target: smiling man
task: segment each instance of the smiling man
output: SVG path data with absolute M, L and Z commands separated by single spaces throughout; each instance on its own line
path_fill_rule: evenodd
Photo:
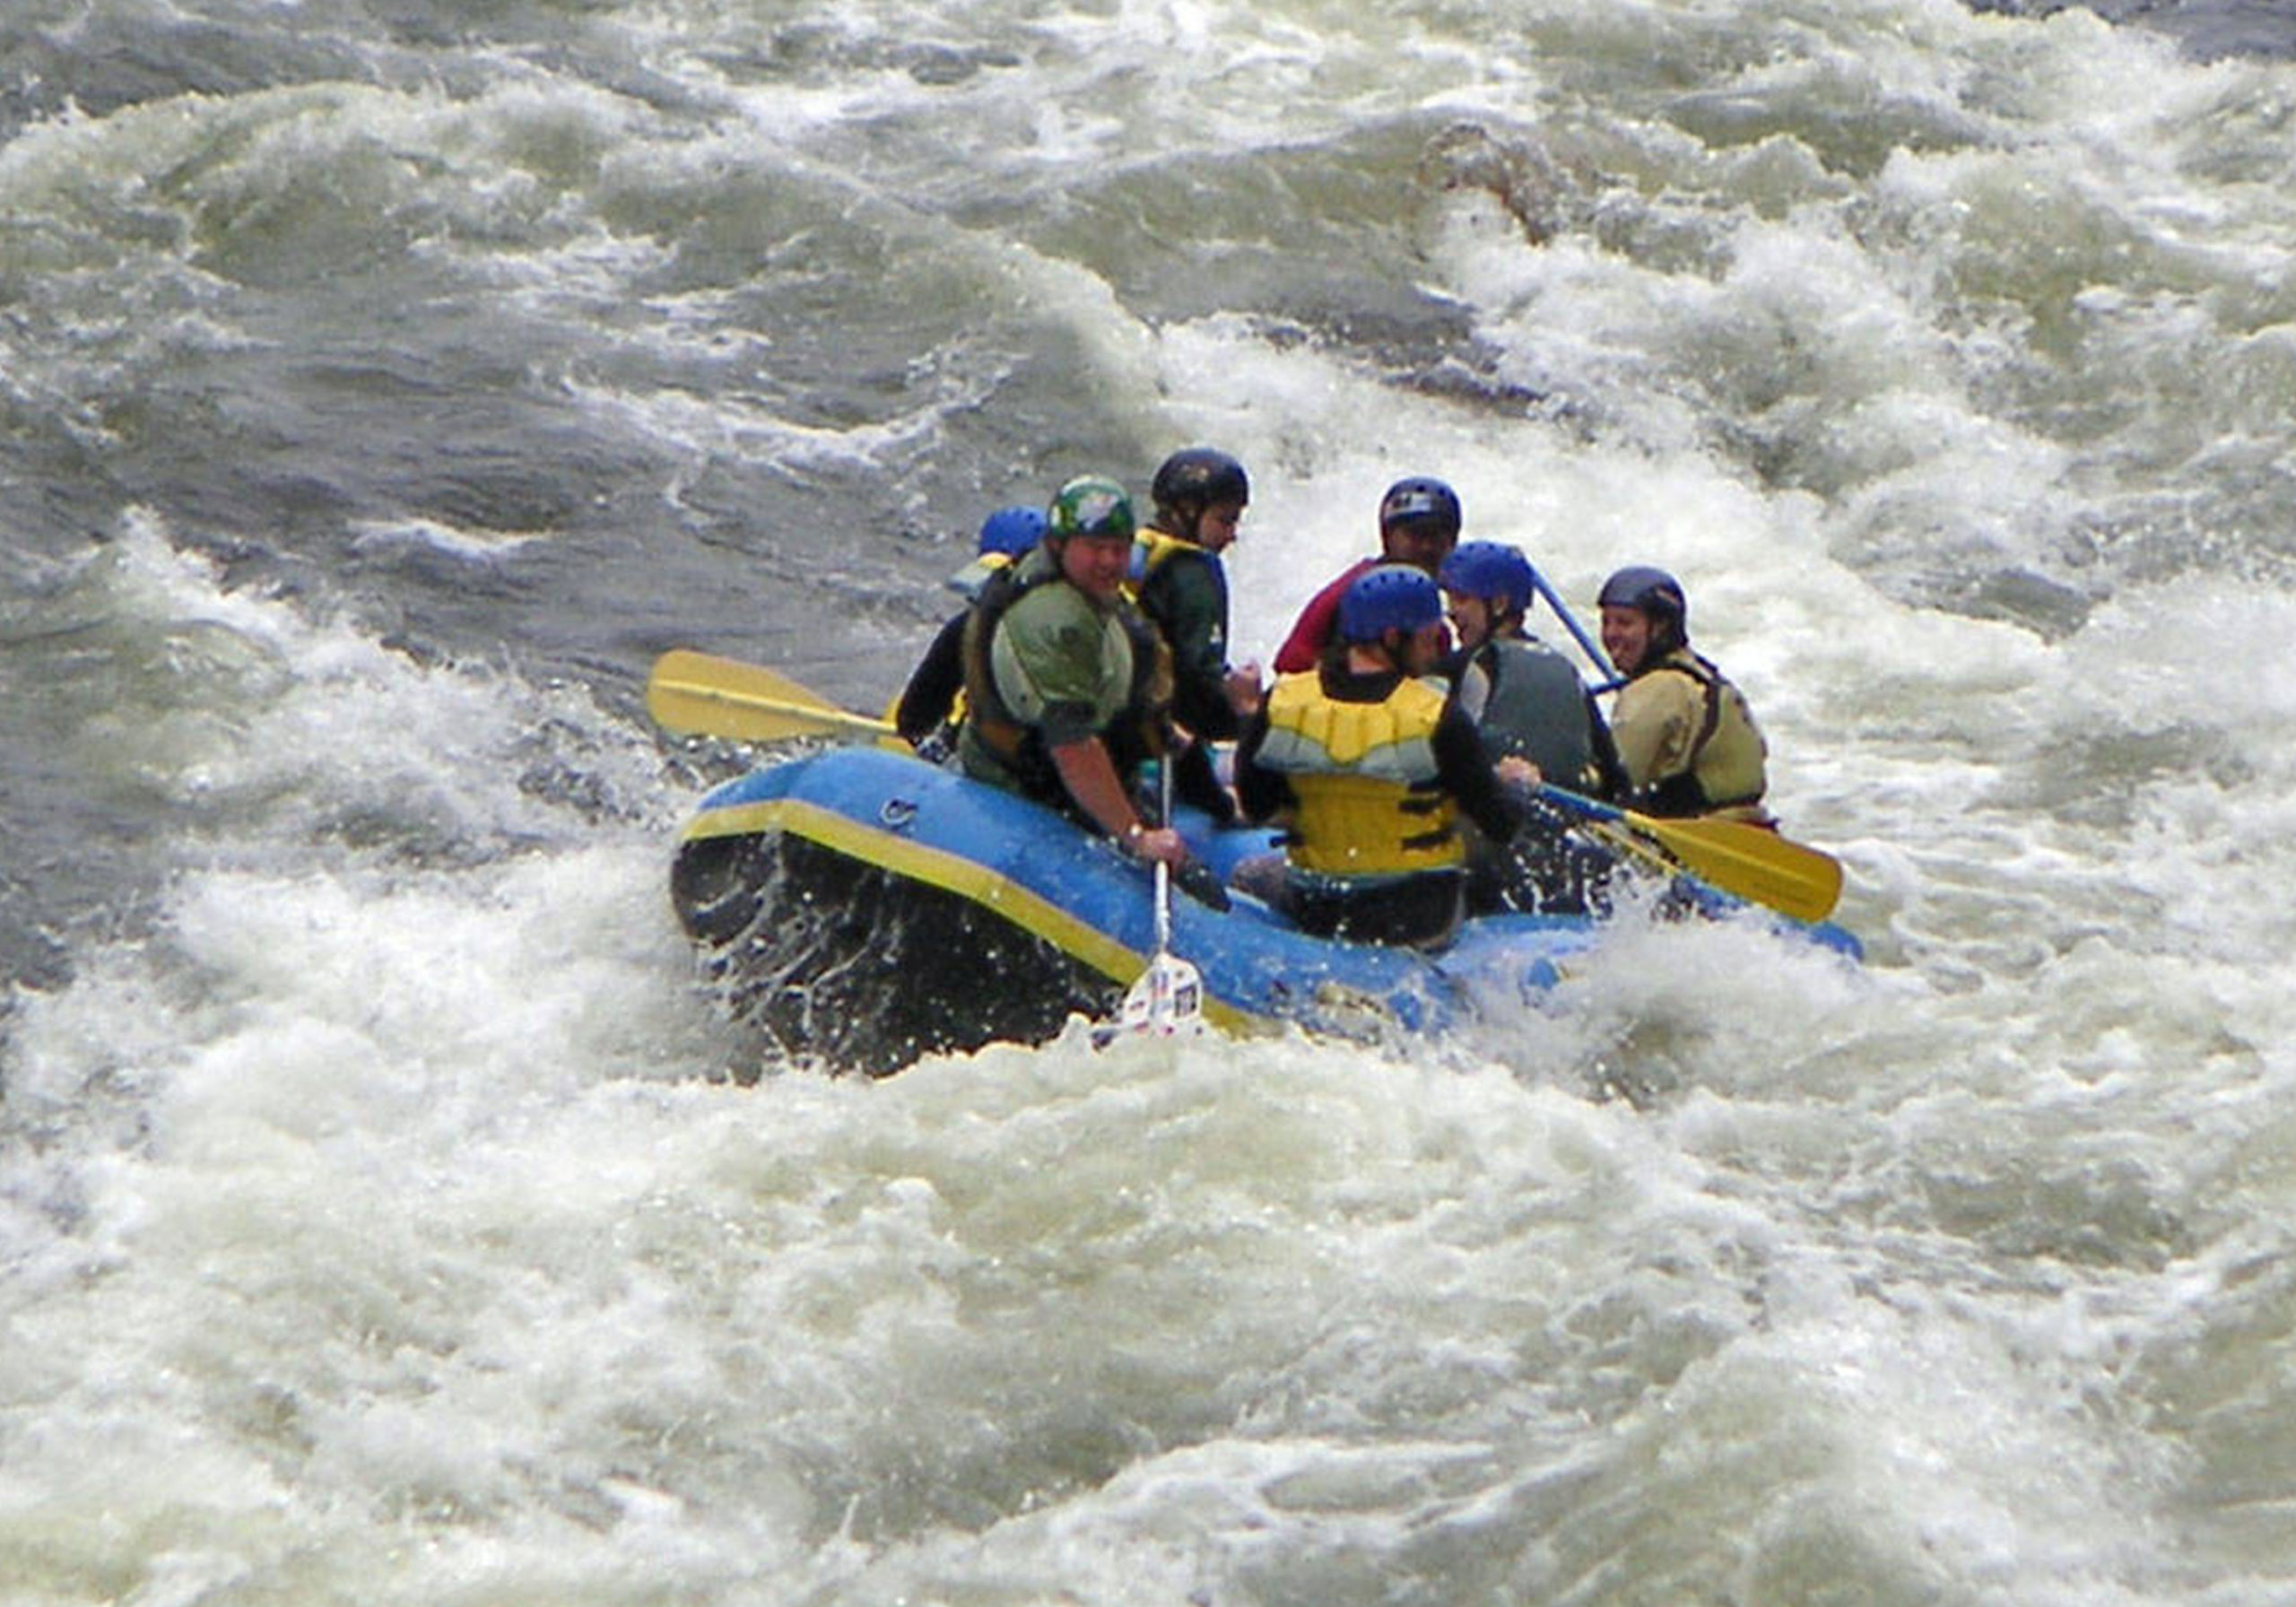
M 964 647 L 967 715 L 958 740 L 958 760 L 966 774 L 1062 810 L 1112 837 L 1135 856 L 1181 868 L 1189 857 L 1178 832 L 1142 820 L 1123 777 L 1155 751 L 1170 695 L 1169 663 L 1154 631 L 1123 596 L 1136 530 L 1130 499 L 1114 480 L 1087 475 L 1064 484 L 1048 511 L 1048 530 L 1036 549 L 987 583 L 966 626 Z

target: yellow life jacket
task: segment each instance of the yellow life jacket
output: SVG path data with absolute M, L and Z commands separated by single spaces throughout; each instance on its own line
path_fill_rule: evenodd
M 1186 538 L 1150 526 L 1137 529 L 1126 586 L 1126 595 L 1136 602 L 1142 587 L 1152 574 L 1178 553 L 1193 553 L 1208 558 L 1212 556 L 1203 546 Z
M 1443 690 L 1424 681 L 1406 678 L 1379 704 L 1331 699 L 1324 690 L 1319 671 L 1279 676 L 1266 703 L 1268 728 L 1257 750 L 1257 762 L 1285 775 L 1296 800 L 1287 845 L 1291 863 L 1300 869 L 1338 876 L 1387 874 L 1453 867 L 1465 860 L 1453 803 L 1439 786 L 1432 738 L 1447 701 Z

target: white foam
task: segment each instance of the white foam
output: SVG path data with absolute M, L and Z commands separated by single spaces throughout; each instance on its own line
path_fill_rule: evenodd
M 675 259 L 672 226 L 787 178 L 1074 333 L 1077 385 L 1136 409 L 1142 441 L 1215 440 L 1252 465 L 1257 493 L 1234 562 L 1239 647 L 1265 656 L 1312 588 L 1372 546 L 1379 490 L 1420 471 L 1460 488 L 1471 534 L 1519 542 L 1578 610 L 1620 562 L 1665 562 L 1689 581 L 1698 638 L 1746 687 L 1770 736 L 1788 825 L 1843 856 L 1869 967 L 1781 950 L 1750 922 L 1630 927 L 1573 968 L 1552 1003 L 1423 1055 L 1283 1038 L 987 1049 L 870 1085 L 755 1067 L 700 994 L 661 885 L 693 784 L 620 717 L 504 666 L 420 664 L 178 552 L 160 515 L 136 517 L 65 601 L 121 682 L 53 691 L 60 752 L 187 825 L 159 859 L 148 927 L 74 936 L 72 977 L 7 1016 L 0 1562 L 41 1599 L 189 1602 L 222 1594 L 440 1599 L 1705 1600 L 2274 1601 L 2283 1591 L 2289 1123 L 2285 587 L 2115 544 L 2145 495 L 2219 488 L 2194 462 L 2274 449 L 2286 71 L 2263 63 L 2200 71 L 2077 13 L 2027 22 L 1918 0 L 1849 6 L 1380 14 L 1195 4 L 1045 15 L 994 4 L 936 13 L 930 43 L 1005 51 L 970 77 L 907 71 L 917 16 L 865 8 L 759 36 L 754 14 L 700 6 L 585 18 L 704 108 L 572 91 L 533 61 L 475 97 L 339 87 L 41 124 L 0 150 L 0 188 L 42 217 L 124 204 L 178 163 L 216 215 L 306 173 L 361 177 L 448 221 L 422 249 L 450 259 L 505 213 L 538 221 L 532 249 L 476 256 L 526 315 L 612 303 L 632 349 L 772 361 L 717 286 L 627 307 L 629 287 Z M 1369 353 L 1235 315 L 1153 322 L 1072 245 L 1039 186 L 1244 148 L 1300 184 L 1330 149 L 1338 234 L 1391 207 L 1428 294 L 1472 324 L 1492 395 L 1400 388 Z M 783 413 L 759 391 L 700 396 L 577 376 L 567 394 L 644 441 L 846 469 L 899 462 L 996 389 L 996 364 L 941 380 L 914 411 L 845 428 Z M 1348 191 L 1357 166 L 1460 114 L 1535 130 L 1573 176 L 1547 246 L 1487 194 Z M 2045 629 L 1935 607 L 1929 586 L 2002 569 L 2074 593 Z M 362 536 L 475 565 L 516 560 L 526 534 L 399 520 Z M 1732 147 L 1695 136 L 1771 100 L 1805 109 L 1809 126 Z M 1831 94 L 1922 143 L 1864 171 Z M 1817 465 L 1797 480 L 1745 439 Z

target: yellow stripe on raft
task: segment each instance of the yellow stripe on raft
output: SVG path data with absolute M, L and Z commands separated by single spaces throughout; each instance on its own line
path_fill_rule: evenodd
M 689 841 L 786 831 L 852 858 L 957 895 L 984 908 L 1116 982 L 1128 986 L 1146 970 L 1151 956 L 1136 952 L 1025 888 L 970 859 L 858 823 L 835 811 L 800 800 L 781 799 L 708 811 L 690 822 L 682 836 Z M 1215 998 L 1206 989 L 1204 1013 L 1217 1027 L 1231 1032 L 1276 1026 L 1273 1018 L 1257 1017 Z

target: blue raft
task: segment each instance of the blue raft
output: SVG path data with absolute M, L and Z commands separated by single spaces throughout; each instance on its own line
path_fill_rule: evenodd
M 736 1015 L 765 1029 L 787 1053 L 846 1068 L 886 1073 L 930 1051 L 1050 1038 L 1073 1013 L 1108 1018 L 1154 951 L 1152 878 L 1141 866 L 1039 805 L 896 751 L 842 746 L 774 763 L 713 789 L 684 831 L 673 870 L 673 898 L 683 925 L 702 945 Z M 1469 920 L 1457 942 L 1436 955 L 1304 934 L 1257 900 L 1239 895 L 1224 915 L 1175 894 L 1171 947 L 1202 973 L 1206 1019 L 1231 1032 L 1289 1022 L 1351 1037 L 1444 1031 L 1495 1001 L 1530 1001 L 1554 986 L 1571 959 L 1599 940 L 1604 920 L 1588 915 L 1494 915 Z M 1183 808 L 1176 821 L 1196 854 L 1224 878 L 1239 861 L 1274 846 L 1267 830 L 1216 829 L 1209 817 Z M 1781 932 L 1857 957 L 1857 939 L 1833 925 L 1805 925 L 1779 918 Z M 1685 880 L 1691 903 L 1718 913 L 1736 902 Z

